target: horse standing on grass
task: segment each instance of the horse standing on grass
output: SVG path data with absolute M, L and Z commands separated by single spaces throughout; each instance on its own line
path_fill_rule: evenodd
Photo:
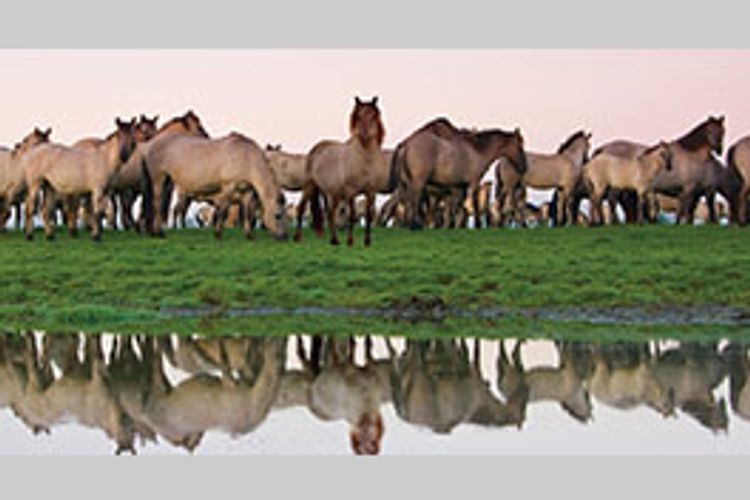
M 399 192 L 402 200 L 407 206 L 407 216 L 413 228 L 417 227 L 417 216 L 419 203 L 425 188 L 429 186 L 445 189 L 467 189 L 474 208 L 475 227 L 480 228 L 478 191 L 481 180 L 491 163 L 502 157 L 507 158 L 521 176 L 526 170 L 526 156 L 523 149 L 523 138 L 519 129 L 509 132 L 497 129 L 475 131 L 457 128 L 445 118 L 438 118 L 428 123 L 413 133 L 398 145 L 393 156 L 394 167 L 400 176 Z
M 351 113 L 349 122 L 350 138 L 345 142 L 326 140 L 317 143 L 308 154 L 307 169 L 310 178 L 305 188 L 297 209 L 297 229 L 295 240 L 300 241 L 302 237 L 302 218 L 309 202 L 313 218 L 313 227 L 320 237 L 323 233 L 323 223 L 320 196 L 324 197 L 328 223 L 331 236 L 330 241 L 334 246 L 339 244 L 336 226 L 336 217 L 339 204 L 344 202 L 349 208 L 349 219 L 347 245 L 353 245 L 353 230 L 356 219 L 355 198 L 362 193 L 366 198 L 365 230 L 364 245 L 369 246 L 371 242 L 371 229 L 374 207 L 375 195 L 378 189 L 378 174 L 387 169 L 386 156 L 382 149 L 385 132 L 377 97 L 369 101 L 363 101 L 356 96 L 354 108 Z

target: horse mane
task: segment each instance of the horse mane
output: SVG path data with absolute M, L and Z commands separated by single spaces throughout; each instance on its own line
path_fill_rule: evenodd
M 581 138 L 585 136 L 585 130 L 579 130 L 573 134 L 567 139 L 558 147 L 557 154 L 561 154 L 570 147 L 571 147 L 574 142 Z
M 644 150 L 639 156 L 642 157 L 647 155 L 653 152 L 659 148 L 660 146 L 661 148 L 662 143 L 658 143 L 656 144 L 651 146 Z
M 714 121 L 714 118 L 710 117 L 698 125 L 676 141 L 684 148 L 689 151 L 695 151 L 705 146 L 709 145 L 708 136 L 706 130 L 710 122 Z
M 167 129 L 174 124 L 180 123 L 186 126 L 186 115 L 181 116 L 177 116 L 172 118 L 168 121 L 161 125 L 157 131 L 157 135 Z
M 443 138 L 451 138 L 458 134 L 462 131 L 451 123 L 449 119 L 445 117 L 438 117 L 427 123 L 418 129 L 418 133 L 424 131 L 433 133 Z
M 509 132 L 499 129 L 487 129 L 476 132 L 473 132 L 462 128 L 459 132 L 463 137 L 467 138 L 472 145 L 478 149 L 482 149 L 488 146 L 491 141 L 498 136 L 499 136 L 506 140 L 511 138 L 515 135 L 514 132 Z

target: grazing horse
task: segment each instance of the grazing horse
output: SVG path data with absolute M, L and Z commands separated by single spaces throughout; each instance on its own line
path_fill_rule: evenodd
M 266 227 L 278 239 L 286 239 L 285 209 L 284 198 L 262 149 L 251 139 L 236 132 L 219 139 L 211 139 L 181 134 L 174 134 L 159 140 L 149 148 L 145 155 L 145 163 L 151 185 L 150 196 L 154 203 L 164 204 L 165 184 L 168 178 L 183 196 L 201 200 L 209 199 L 217 205 L 216 225 L 213 231 L 216 237 L 221 238 L 225 219 L 230 202 L 238 196 L 244 201 L 250 213 L 253 209 L 253 191 L 257 194 L 263 206 L 263 221 Z M 152 233 L 163 236 L 163 213 L 159 210 L 155 214 Z M 250 238 L 252 228 L 246 223 L 245 233 Z
M 164 373 L 161 346 L 154 346 L 154 353 L 150 356 L 152 384 L 145 399 L 143 415 L 150 427 L 158 434 L 173 444 L 193 451 L 207 431 L 215 429 L 223 431 L 234 437 L 246 434 L 257 428 L 269 414 L 277 395 L 285 362 L 286 339 L 277 338 L 257 338 L 255 344 L 261 354 L 262 364 L 254 381 L 249 381 L 242 376 L 235 377 L 225 362 L 221 377 L 212 374 L 200 373 L 189 378 L 175 386 L 171 386 Z
M 353 230 L 356 219 L 355 200 L 358 195 L 364 194 L 366 198 L 365 232 L 364 243 L 368 247 L 371 242 L 371 226 L 374 208 L 375 195 L 378 190 L 379 174 L 387 170 L 386 157 L 382 149 L 385 132 L 377 97 L 368 102 L 355 97 L 355 105 L 350 115 L 349 123 L 350 137 L 346 142 L 326 140 L 317 143 L 308 154 L 306 167 L 309 178 L 298 206 L 297 215 L 297 230 L 294 241 L 302 241 L 302 218 L 309 201 L 313 219 L 313 226 L 318 235 L 322 237 L 323 231 L 323 223 L 319 197 L 324 196 L 331 244 L 338 245 L 336 222 L 336 216 L 339 204 L 343 203 L 349 207 L 349 219 L 347 245 L 353 245 Z
M 32 132 L 25 136 L 20 143 L 16 144 L 12 151 L 5 148 L 0 148 L 0 231 L 4 231 L 7 220 L 10 214 L 11 205 L 16 208 L 16 226 L 20 228 L 21 203 L 26 195 L 26 185 L 24 171 L 18 164 L 19 157 L 37 145 L 48 142 L 51 131 L 49 127 L 45 132 L 36 127 Z
M 68 225 L 71 234 L 75 234 L 77 202 L 81 197 L 89 197 L 92 205 L 91 216 L 92 238 L 96 241 L 101 240 L 101 222 L 110 188 L 110 181 L 114 175 L 130 157 L 136 145 L 134 133 L 136 120 L 124 121 L 117 118 L 115 122 L 117 129 L 104 139 L 98 140 L 86 147 L 70 147 L 58 144 L 46 143 L 35 148 L 22 156 L 21 161 L 28 187 L 25 211 L 25 231 L 27 239 L 33 239 L 33 217 L 39 192 L 43 194 L 42 216 L 45 227 L 45 233 L 48 239 L 54 238 L 54 227 L 52 216 L 57 201 L 65 199 Z
M 492 162 L 502 157 L 506 158 L 521 175 L 526 171 L 526 156 L 523 149 L 523 138 L 518 128 L 513 133 L 497 129 L 477 131 L 456 128 L 447 118 L 438 118 L 428 123 L 413 133 L 398 145 L 393 156 L 394 167 L 400 176 L 399 190 L 401 198 L 408 207 L 408 215 L 412 228 L 417 228 L 417 216 L 419 201 L 426 186 L 433 186 L 443 189 L 467 189 L 474 208 L 475 227 L 480 227 L 478 203 L 478 189 L 482 178 Z
M 501 225 L 503 225 L 505 215 L 509 212 L 515 214 L 523 208 L 524 198 L 517 195 L 525 193 L 526 188 L 543 189 L 554 189 L 557 193 L 557 224 L 562 225 L 564 220 L 572 221 L 571 204 L 576 185 L 579 181 L 583 164 L 587 162 L 590 146 L 591 134 L 581 130 L 573 134 L 561 144 L 555 154 L 526 153 L 527 171 L 521 176 L 516 169 L 502 158 L 495 167 L 496 191 L 496 202 L 502 218 Z
M 727 159 L 728 166 L 738 181 L 738 188 L 735 196 L 736 204 L 736 222 L 741 225 L 747 224 L 747 202 L 750 195 L 750 136 L 741 139 L 732 145 L 728 152 Z
M 672 155 L 669 144 L 663 142 L 645 150 L 635 158 L 625 158 L 612 155 L 608 153 L 601 153 L 593 158 L 583 167 L 582 178 L 589 192 L 592 206 L 592 220 L 596 224 L 602 224 L 603 216 L 601 204 L 606 193 L 612 189 L 622 190 L 627 189 L 635 191 L 637 198 L 637 219 L 639 223 L 643 223 L 643 213 L 642 206 L 654 189 L 654 183 L 658 174 L 664 170 L 670 170 Z
M 724 116 L 710 116 L 683 136 L 669 143 L 673 167 L 670 171 L 662 171 L 655 180 L 654 187 L 655 192 L 679 197 L 680 206 L 677 223 L 688 216 L 689 208 L 694 205 L 694 199 L 706 194 L 713 194 L 709 174 L 706 168 L 712 152 L 722 155 L 724 135 Z M 647 145 L 625 140 L 616 140 L 603 145 L 594 152 L 594 157 L 602 152 L 625 158 L 633 159 L 647 149 Z M 636 204 L 632 197 L 629 198 L 620 191 L 614 193 L 623 204 L 628 222 L 636 221 Z M 614 197 L 610 202 L 614 206 Z

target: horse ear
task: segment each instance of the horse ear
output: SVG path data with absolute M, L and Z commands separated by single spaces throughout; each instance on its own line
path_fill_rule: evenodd
M 358 106 L 362 104 L 362 102 L 359 97 L 360 96 L 355 96 L 355 104 Z
M 718 118 L 718 121 L 722 123 L 724 123 L 725 116 L 724 115 L 720 115 Z
M 115 122 L 116 125 L 119 129 L 123 124 L 123 123 L 119 117 L 116 117 Z
M 45 130 L 47 131 L 42 132 L 42 136 L 43 135 L 47 138 L 51 135 L 52 129 L 53 128 L 49 127 Z
M 378 96 L 374 96 L 372 99 L 372 105 L 377 105 L 378 100 Z
M 517 127 L 514 129 L 514 133 L 516 136 L 520 136 L 521 134 L 520 128 L 518 127 Z
M 154 125 L 156 124 L 159 118 L 159 114 L 156 114 L 151 121 L 152 121 Z

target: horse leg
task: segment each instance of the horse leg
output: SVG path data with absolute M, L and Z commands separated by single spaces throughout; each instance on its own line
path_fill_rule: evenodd
M 55 234 L 55 226 L 54 222 L 55 210 L 56 205 L 52 191 L 50 188 L 43 188 L 43 201 L 41 209 L 42 217 L 44 226 L 45 236 L 49 241 L 54 240 Z
M 107 225 L 110 229 L 115 230 L 117 229 L 117 211 L 118 213 L 117 198 L 113 192 L 108 198 L 109 204 L 109 208 L 106 215 Z
M 643 225 L 644 218 L 643 207 L 644 205 L 643 200 L 647 193 L 637 192 L 636 195 L 636 219 L 638 225 Z
M 134 226 L 134 222 L 132 213 L 132 209 L 135 199 L 135 194 L 131 189 L 127 189 L 120 193 L 120 201 L 121 205 L 120 209 L 121 219 L 121 223 L 124 230 L 131 230 Z
M 351 196 L 348 201 L 348 218 L 348 224 L 347 228 L 348 232 L 347 237 L 347 246 L 353 246 L 353 236 L 354 226 L 356 222 L 356 209 L 355 202 L 356 196 Z
M 607 195 L 607 200 L 609 207 L 610 217 L 609 224 L 614 225 L 619 224 L 619 219 L 617 215 L 617 197 L 616 193 L 611 189 Z M 601 206 L 599 208 L 598 222 L 594 223 L 597 225 L 603 224 L 603 214 Z
M 561 189 L 557 190 L 557 201 L 556 226 L 565 226 L 567 214 L 566 213 L 567 197 Z
M 69 196 L 64 199 L 64 208 L 66 215 L 66 220 L 68 231 L 70 237 L 77 237 L 78 233 L 77 228 L 77 220 L 76 213 L 77 205 L 76 201 L 74 197 Z
M 222 239 L 223 235 L 223 231 L 227 216 L 230 203 L 230 198 L 232 191 L 225 189 L 216 199 L 216 208 L 214 226 L 214 235 L 217 240 Z
M 33 217 L 36 207 L 38 193 L 40 188 L 39 184 L 34 183 L 28 186 L 26 202 L 25 203 L 25 209 L 24 232 L 27 240 L 33 240 Z
M 103 192 L 99 190 L 95 190 L 91 192 L 92 215 L 92 221 L 91 236 L 94 241 L 100 241 L 102 234 L 102 220 L 104 216 L 105 207 L 107 198 Z
M 0 232 L 5 232 L 6 228 L 6 225 L 10 215 L 9 207 L 10 209 L 9 203 L 6 203 L 7 198 L 3 196 L 0 200 Z
M 365 233 L 364 243 L 365 247 L 370 246 L 371 242 L 371 229 L 374 213 L 375 191 L 368 191 L 366 194 Z
M 738 194 L 737 203 L 737 221 L 740 226 L 745 226 L 747 222 L 747 204 L 748 196 L 750 193 L 750 184 L 743 185 Z
M 596 192 L 591 194 L 590 198 L 592 217 L 592 225 L 597 226 L 602 225 L 603 221 L 603 212 L 602 208 L 603 198 L 602 193 Z M 609 198 L 607 202 L 611 201 Z
M 242 196 L 242 204 L 245 213 L 242 221 L 243 227 L 243 231 L 247 239 L 252 239 L 255 222 L 254 214 L 256 209 L 255 197 L 251 191 Z
M 330 202 L 327 207 L 327 215 L 330 233 L 330 241 L 331 245 L 339 245 L 339 241 L 337 237 L 337 227 L 336 222 L 337 210 L 339 203 L 339 199 L 335 196 L 330 197 Z
M 163 175 L 158 175 L 153 177 L 152 184 L 152 194 L 153 214 L 151 231 L 153 236 L 161 237 L 165 236 L 163 228 L 163 212 L 160 208 L 164 205 L 162 199 L 165 195 L 163 187 L 165 178 Z

